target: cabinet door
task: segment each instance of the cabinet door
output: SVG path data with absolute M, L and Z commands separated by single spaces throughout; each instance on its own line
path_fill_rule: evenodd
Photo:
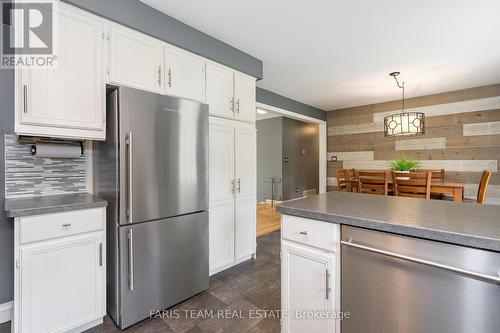
M 109 58 L 110 74 L 110 81 L 113 83 L 126 85 L 134 88 L 146 90 L 159 93 L 163 93 L 163 77 L 162 66 L 164 59 L 164 43 L 148 36 L 118 25 L 113 24 L 111 27 Z
M 171 46 L 167 46 L 165 51 L 166 55 L 166 64 L 165 68 L 166 72 L 166 93 L 171 95 L 203 102 L 205 102 L 205 63 L 204 59 L 193 54 Z
M 210 124 L 209 127 L 209 200 L 212 201 L 224 200 L 233 198 L 235 189 L 234 178 L 234 128 L 220 125 Z
M 104 93 L 105 89 L 103 69 L 102 37 L 103 24 L 95 17 L 68 6 L 54 2 L 54 10 L 57 17 L 58 27 L 55 31 L 57 35 L 54 52 L 57 57 L 54 68 L 46 69 L 23 69 L 18 72 L 20 76 L 18 83 L 18 118 L 21 128 L 16 128 L 16 132 L 30 132 L 22 129 L 22 125 L 33 125 L 42 126 L 46 130 L 35 130 L 32 134 L 50 136 L 57 136 L 58 132 L 54 128 L 84 129 L 103 132 L 100 138 L 104 138 L 105 120 Z
M 334 311 L 334 295 L 335 259 L 334 254 L 325 253 L 318 250 L 299 245 L 292 242 L 282 241 L 282 309 L 291 315 L 287 318 L 284 318 L 282 323 L 283 327 L 282 332 L 335 332 L 335 320 L 331 319 L 306 319 L 294 317 L 297 312 L 305 314 L 314 311 L 323 312 Z M 333 288 L 329 292 L 328 288 Z
M 239 197 L 235 199 L 235 259 L 237 260 L 256 252 L 256 196 L 249 196 L 247 197 Z
M 211 275 L 223 267 L 230 264 L 234 261 L 234 199 L 229 199 L 210 203 L 209 210 L 209 268 Z
M 207 62 L 206 69 L 206 102 L 209 106 L 209 110 L 210 114 L 229 118 L 233 118 L 234 113 L 233 112 L 233 71 L 223 66 L 211 62 Z
M 255 79 L 241 73 L 235 72 L 234 77 L 234 87 L 235 109 L 235 118 L 239 120 L 251 122 L 255 122 L 256 102 L 256 86 Z
M 243 129 L 237 128 L 235 131 L 235 167 L 236 189 L 236 195 L 239 197 L 252 195 L 256 194 L 256 129 Z
M 104 295 L 104 269 L 101 256 L 103 237 L 103 233 L 95 233 L 82 236 L 76 236 L 54 241 L 43 242 L 21 247 L 20 252 L 21 263 L 20 274 L 20 294 L 21 324 L 20 331 L 24 333 L 43 332 L 62 332 L 70 330 L 97 319 L 105 316 Z

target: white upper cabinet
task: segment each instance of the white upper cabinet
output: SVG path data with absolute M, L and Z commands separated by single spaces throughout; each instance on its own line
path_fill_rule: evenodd
M 202 58 L 193 54 L 172 46 L 167 46 L 165 49 L 165 66 L 166 94 L 194 100 L 205 103 L 205 60 Z
M 251 122 L 255 122 L 256 102 L 256 90 L 255 79 L 242 73 L 236 72 L 234 74 L 234 89 L 235 111 L 235 119 L 243 121 Z
M 236 189 L 236 196 L 241 197 L 251 195 L 255 196 L 256 192 L 256 165 L 257 161 L 256 154 L 256 129 L 249 129 L 235 128 L 235 167 Z
M 211 62 L 207 62 L 206 69 L 206 102 L 209 106 L 209 112 L 213 115 L 229 118 L 233 118 L 234 115 L 233 110 L 234 103 L 233 94 L 233 71 L 227 67 Z
M 255 122 L 255 108 L 256 98 L 255 93 L 256 87 L 254 78 L 230 69 L 230 68 L 211 62 L 207 62 L 206 77 L 206 102 L 209 106 L 209 111 L 211 115 L 253 123 Z
M 105 89 L 103 59 L 103 22 L 96 17 L 73 7 L 54 1 L 54 9 L 57 21 L 54 53 L 57 57 L 54 68 L 43 69 L 39 68 L 34 69 L 26 68 L 16 70 L 16 115 L 15 130 L 17 134 L 56 137 L 94 139 L 101 140 L 105 139 Z
M 116 24 L 111 24 L 110 35 L 109 58 L 109 81 L 116 84 L 129 86 L 135 88 L 159 93 L 163 93 L 163 73 L 164 51 L 165 43 L 141 33 L 135 31 Z

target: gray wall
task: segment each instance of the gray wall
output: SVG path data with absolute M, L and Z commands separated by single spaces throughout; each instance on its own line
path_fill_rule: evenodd
M 256 94 L 256 98 L 257 102 L 280 108 L 285 110 L 294 112 L 314 118 L 327 121 L 327 113 L 322 110 L 294 100 L 261 88 L 257 88 Z
M 287 118 L 283 118 L 283 125 L 282 129 L 283 135 L 283 160 L 288 156 L 288 162 L 283 161 L 283 185 L 282 189 L 283 195 L 283 200 L 288 200 L 302 196 L 304 190 L 308 190 L 314 188 L 319 189 L 319 128 L 317 125 L 306 123 L 292 119 Z M 302 153 L 304 149 L 305 155 Z
M 172 44 L 250 75 L 259 79 L 263 78 L 263 66 L 262 61 L 218 40 L 144 4 L 138 0 L 62 0 L 68 3 L 79 7 L 111 20 Z
M 13 224 L 11 220 L 6 218 L 4 212 L 5 188 L 5 180 L 4 139 L 5 133 L 13 133 L 14 129 L 14 75 L 13 70 L 0 69 L 0 304 L 13 300 L 13 254 Z
M 258 202 L 261 202 L 271 198 L 271 183 L 265 181 L 266 178 L 275 177 L 282 178 L 282 117 L 268 119 L 256 121 L 257 135 L 257 198 Z M 275 200 L 281 200 L 282 192 L 280 183 L 275 184 Z

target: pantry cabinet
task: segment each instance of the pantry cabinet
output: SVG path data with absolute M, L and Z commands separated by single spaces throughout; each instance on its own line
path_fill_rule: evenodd
M 209 111 L 211 115 L 253 123 L 255 122 L 256 100 L 256 92 L 255 79 L 242 73 L 237 72 L 227 67 L 211 62 L 207 62 L 206 71 L 206 102 L 209 106 Z
M 210 116 L 209 133 L 209 152 L 210 160 L 209 164 L 210 232 L 210 273 L 212 274 L 248 259 L 255 253 L 256 245 L 256 133 L 254 125 Z
M 315 332 L 340 332 L 340 322 L 335 320 L 335 311 L 339 311 L 340 307 L 340 276 L 339 247 L 340 228 L 338 224 L 316 221 L 282 214 L 281 262 L 282 266 L 281 280 L 282 292 L 282 310 L 290 314 L 282 319 L 282 333 L 310 331 Z M 321 317 L 314 317 L 314 313 L 321 314 Z
M 97 17 L 75 8 L 58 2 L 53 2 L 54 10 L 59 28 L 54 30 L 56 41 L 54 51 L 55 58 L 53 67 L 41 68 L 24 67 L 16 69 L 15 132 L 19 135 L 46 136 L 54 136 L 66 138 L 80 138 L 100 140 L 105 139 L 105 101 L 103 55 L 103 41 L 104 24 L 102 20 Z
M 15 291 L 13 331 L 22 333 L 81 331 L 101 323 L 106 313 L 105 290 L 106 283 L 105 264 L 105 207 L 74 211 L 21 217 L 15 218 Z

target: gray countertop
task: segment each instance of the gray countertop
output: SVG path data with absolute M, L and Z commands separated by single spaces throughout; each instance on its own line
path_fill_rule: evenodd
M 500 252 L 500 206 L 450 202 L 446 201 L 383 196 L 343 192 L 331 192 L 304 199 L 288 201 L 278 205 L 277 210 L 284 214 L 376 230 L 478 248 Z
M 103 207 L 107 207 L 107 201 L 86 193 L 74 193 L 70 194 L 41 196 L 19 198 L 15 198 L 5 199 L 5 212 L 7 217 L 17 217 L 41 214 L 61 212 L 75 210 L 94 208 Z

